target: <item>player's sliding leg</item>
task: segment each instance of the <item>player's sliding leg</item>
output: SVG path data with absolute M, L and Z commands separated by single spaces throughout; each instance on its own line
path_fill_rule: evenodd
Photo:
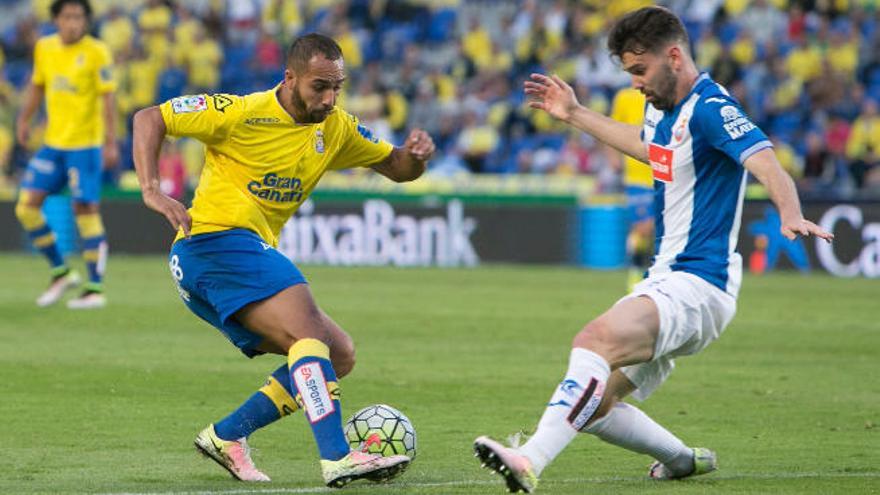
M 610 372 L 609 364 L 603 357 L 587 349 L 577 347 L 571 350 L 568 371 L 552 396 L 534 434 L 526 444 L 517 449 L 505 447 L 499 443 L 485 437 L 475 440 L 475 452 L 484 465 L 504 477 L 509 490 L 514 493 L 520 491 L 531 493 L 537 485 L 537 479 L 543 469 L 573 440 L 594 414 L 601 401 Z
M 350 450 L 343 431 L 341 405 L 336 373 L 331 360 L 330 346 L 333 342 L 332 322 L 318 309 L 306 285 L 302 284 L 288 288 L 265 300 L 249 305 L 236 315 L 247 328 L 267 338 L 261 349 L 277 351 L 286 348 L 292 388 L 309 422 L 319 451 L 324 479 L 328 486 L 339 487 L 359 478 L 381 481 L 390 479 L 403 471 L 411 459 L 405 456 L 382 457 Z
M 619 400 L 633 392 L 636 387 L 621 371 L 617 370 L 610 377 L 604 398 L 595 419 L 582 431 L 596 436 L 604 441 L 637 453 L 649 455 L 656 460 L 650 471 L 650 477 L 658 479 L 680 478 L 710 472 L 716 469 L 715 454 L 708 450 L 699 448 L 693 449 L 685 445 L 680 439 L 653 420 L 637 407 Z
M 40 251 L 50 264 L 52 279 L 48 288 L 37 300 L 38 306 L 46 306 L 56 303 L 66 291 L 75 287 L 79 284 L 79 275 L 67 266 L 57 246 L 55 235 L 46 221 L 41 209 L 46 193 L 41 191 L 22 189 L 15 207 L 15 214 L 28 236 L 33 246 Z
M 71 309 L 91 309 L 104 307 L 106 303 L 102 281 L 105 270 L 108 251 L 104 226 L 99 212 L 97 203 L 74 203 L 75 215 L 78 231 L 82 241 L 83 257 L 86 264 L 89 279 L 81 295 L 67 302 L 67 306 Z
M 205 428 L 197 437 L 194 443 L 199 450 L 225 468 L 236 478 L 243 481 L 269 481 L 269 477 L 257 469 L 250 456 L 246 438 L 256 430 L 274 422 L 283 417 L 291 414 L 299 408 L 290 393 L 290 377 L 286 363 L 272 373 L 264 385 L 231 414 L 219 421 Z
M 477 439 L 474 446 L 476 454 L 484 464 L 504 477 L 511 491 L 532 492 L 542 471 L 587 425 L 597 412 L 613 367 L 650 360 L 659 327 L 658 311 L 652 300 L 644 297 L 636 297 L 618 303 L 597 319 L 591 322 L 575 337 L 566 374 L 552 396 L 533 436 L 521 447 L 509 448 L 483 437 Z

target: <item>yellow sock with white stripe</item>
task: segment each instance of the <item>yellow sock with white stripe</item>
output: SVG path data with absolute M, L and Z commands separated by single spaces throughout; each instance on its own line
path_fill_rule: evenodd
M 89 275 L 89 282 L 86 286 L 87 290 L 98 292 L 102 291 L 102 280 L 105 272 L 108 248 L 103 224 L 99 213 L 76 214 L 76 221 L 83 247 L 83 258 L 86 264 Z

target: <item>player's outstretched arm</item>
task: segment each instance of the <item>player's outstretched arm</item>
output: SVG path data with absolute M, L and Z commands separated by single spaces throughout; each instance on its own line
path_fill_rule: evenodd
M 745 160 L 744 165 L 767 189 L 771 199 L 779 211 L 781 222 L 781 232 L 786 238 L 793 240 L 799 235 L 807 236 L 814 235 L 830 242 L 834 238 L 833 234 L 825 231 L 810 221 L 803 218 L 800 203 L 794 182 L 781 166 L 771 148 L 766 148 L 752 155 Z
M 29 83 L 26 89 L 23 105 L 16 122 L 16 137 L 19 144 L 26 147 L 29 136 L 29 125 L 32 117 L 38 108 L 42 101 L 44 96 L 44 86 Z
M 396 182 L 405 182 L 415 180 L 423 174 L 429 161 L 435 150 L 435 145 L 431 137 L 424 131 L 420 129 L 413 129 L 410 133 L 402 147 L 395 147 L 387 158 L 382 162 L 372 167 L 377 172 Z
M 158 164 L 158 158 L 162 143 L 166 134 L 166 127 L 158 106 L 153 106 L 136 112 L 133 122 L 133 158 L 144 202 L 148 207 L 165 216 L 175 229 L 182 229 L 185 235 L 189 237 L 192 223 L 190 215 L 182 204 L 161 191 Z
M 548 76 L 536 73 L 531 75 L 531 80 L 524 81 L 524 91 L 529 99 L 529 107 L 545 111 L 553 117 L 587 133 L 621 152 L 647 163 L 648 159 L 646 149 L 641 139 L 641 128 L 617 121 L 583 106 L 578 102 L 573 89 L 556 75 Z

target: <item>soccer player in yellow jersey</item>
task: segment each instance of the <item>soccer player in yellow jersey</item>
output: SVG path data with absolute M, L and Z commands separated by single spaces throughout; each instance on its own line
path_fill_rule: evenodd
M 47 195 L 59 192 L 68 185 L 73 199 L 73 207 L 89 278 L 81 295 L 68 301 L 67 306 L 73 309 L 102 308 L 106 303 L 102 285 L 107 249 L 105 234 L 99 210 L 102 167 L 115 165 L 118 159 L 118 150 L 115 140 L 115 104 L 110 51 L 105 44 L 86 34 L 92 10 L 87 0 L 54 0 L 51 5 L 51 13 L 58 32 L 38 40 L 35 47 L 33 74 L 17 124 L 17 139 L 23 145 L 27 143 L 29 122 L 45 96 L 48 121 L 43 146 L 28 163 L 15 209 L 16 215 L 35 247 L 47 257 L 52 267 L 52 280 L 49 287 L 37 300 L 39 307 L 57 303 L 66 291 L 79 285 L 79 275 L 66 265 L 56 244 L 54 234 L 40 211 Z
M 137 112 L 134 121 L 134 159 L 146 206 L 164 215 L 178 231 L 168 262 L 183 302 L 197 315 L 217 328 L 249 358 L 266 352 L 286 356 L 288 361 L 271 374 L 264 386 L 227 417 L 206 427 L 195 439 L 196 447 L 242 481 L 269 481 L 268 477 L 256 468 L 249 456 L 246 439 L 253 431 L 302 408 L 318 445 L 323 476 L 327 486 L 340 487 L 355 479 L 387 480 L 402 472 L 410 460 L 405 456 L 382 457 L 351 450 L 343 434 L 337 379 L 352 371 L 355 350 L 351 338 L 317 306 L 302 274 L 291 261 L 275 249 L 282 226 L 309 195 L 327 170 L 367 166 L 397 182 L 414 180 L 422 174 L 435 149 L 431 137 L 422 130 L 413 130 L 399 149 L 375 137 L 356 118 L 335 105 L 345 74 L 341 50 L 334 40 L 322 35 L 310 34 L 296 39 L 289 49 L 283 81 L 271 90 L 240 96 L 222 94 L 183 96 Z M 206 144 L 206 161 L 190 210 L 160 191 L 157 158 L 165 135 L 195 137 Z
M 626 242 L 627 255 L 629 264 L 628 283 L 630 289 L 643 278 L 650 262 L 654 229 L 653 202 L 653 176 L 650 166 L 629 156 L 621 155 L 623 162 L 623 181 L 628 210 L 629 231 Z M 630 86 L 617 91 L 612 103 L 611 118 L 624 123 L 638 126 L 642 125 L 645 105 L 645 98 L 642 93 Z

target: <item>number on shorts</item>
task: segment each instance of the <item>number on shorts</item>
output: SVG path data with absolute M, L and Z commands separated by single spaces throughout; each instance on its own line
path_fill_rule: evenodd
M 183 270 L 179 263 L 179 259 L 178 255 L 173 255 L 169 263 L 169 268 L 174 279 L 178 281 L 181 281 L 183 277 Z

